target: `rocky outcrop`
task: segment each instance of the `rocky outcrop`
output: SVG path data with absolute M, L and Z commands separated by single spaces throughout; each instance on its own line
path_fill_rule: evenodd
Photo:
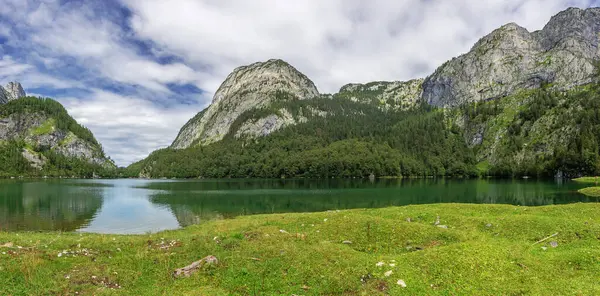
M 447 62 L 436 70 L 431 76 L 427 77 L 423 84 L 423 99 L 430 104 L 437 106 L 448 107 L 458 106 L 464 103 L 493 99 L 506 96 L 518 90 L 539 87 L 544 84 L 560 88 L 568 88 L 590 82 L 595 71 L 594 60 L 600 58 L 598 43 L 600 28 L 600 8 L 581 9 L 572 8 L 555 15 L 542 30 L 531 33 L 514 23 L 506 25 L 494 31 L 477 42 L 469 52 Z
M 382 81 L 363 84 L 348 84 L 342 87 L 335 96 L 344 97 L 356 102 L 374 104 L 385 109 L 406 110 L 416 105 L 420 100 L 422 93 L 422 87 L 423 79 L 416 79 L 404 82 L 400 81 L 388 82 Z
M 193 120 L 187 123 L 172 144 L 172 148 L 183 149 L 198 144 L 203 145 L 212 143 L 220 140 L 230 132 L 234 134 L 238 131 L 231 131 L 230 128 L 240 115 L 250 110 L 264 108 L 275 102 L 308 99 L 319 95 L 318 91 L 312 81 L 289 64 L 281 60 L 271 60 L 237 68 L 230 74 L 217 91 L 210 106 Z M 262 125 L 246 124 L 242 122 L 240 126 L 243 126 L 249 135 L 267 134 L 285 125 L 277 115 L 269 119 L 266 128 Z M 259 130 L 253 130 L 254 125 Z
M 0 104 L 3 104 L 16 99 L 27 96 L 26 95 L 26 94 L 22 87 L 20 83 L 16 82 L 10 82 L 4 87 L 0 87 Z

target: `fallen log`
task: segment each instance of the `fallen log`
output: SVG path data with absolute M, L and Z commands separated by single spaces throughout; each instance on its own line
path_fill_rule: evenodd
M 188 277 L 192 274 L 196 272 L 200 269 L 204 267 L 216 265 L 220 262 L 219 261 L 215 256 L 211 255 L 208 256 L 203 258 L 190 264 L 190 265 L 177 269 L 173 272 L 173 276 L 177 278 L 178 277 Z

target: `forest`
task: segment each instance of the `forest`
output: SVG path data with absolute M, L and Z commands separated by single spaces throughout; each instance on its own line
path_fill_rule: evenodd
M 476 176 L 474 155 L 466 145 L 459 130 L 455 128 L 447 128 L 443 112 L 425 105 L 410 111 L 384 111 L 373 105 L 354 102 L 343 98 L 325 98 L 288 101 L 269 106 L 272 110 L 254 110 L 243 115 L 237 120 L 244 121 L 284 108 L 295 116 L 301 115 L 310 117 L 305 123 L 290 126 L 258 139 L 236 139 L 231 132 L 223 141 L 205 146 L 198 146 L 184 150 L 164 149 L 154 152 L 146 159 L 130 166 L 126 171 L 127 175 L 134 176 L 147 174 L 151 177 L 204 178 L 292 178 L 296 177 L 313 178 L 344 178 L 376 176 Z M 315 110 L 328 113 L 326 117 L 314 115 Z M 241 123 L 235 122 L 232 126 L 232 130 Z

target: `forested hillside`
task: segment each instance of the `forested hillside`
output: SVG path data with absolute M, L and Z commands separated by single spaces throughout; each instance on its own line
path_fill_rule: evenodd
M 100 176 L 116 176 L 116 168 L 112 161 L 106 157 L 99 143 L 88 129 L 80 125 L 71 117 L 60 103 L 48 98 L 25 97 L 13 100 L 5 104 L 0 104 L 0 164 L 0 177 L 31 176 L 64 176 L 91 177 L 95 175 Z
M 600 97 L 596 83 L 566 91 L 555 90 L 548 86 L 540 89 L 524 91 L 509 97 L 483 102 L 467 104 L 455 109 L 440 109 L 424 104 L 407 111 L 383 110 L 376 105 L 355 102 L 339 97 L 322 97 L 318 99 L 287 102 L 270 106 L 272 110 L 261 109 L 249 111 L 239 117 L 242 122 L 276 110 L 288 110 L 294 117 L 305 116 L 304 122 L 284 128 L 267 136 L 258 138 L 237 138 L 229 133 L 222 142 L 180 150 L 165 149 L 154 152 L 146 159 L 129 167 L 126 175 L 133 176 L 191 178 L 256 177 L 260 178 L 305 177 L 319 178 L 336 177 L 401 176 L 525 176 L 552 177 L 558 175 L 565 177 L 600 173 L 599 145 L 600 141 Z
M 342 98 L 320 98 L 311 100 L 287 102 L 273 108 L 289 110 L 294 116 L 308 116 L 304 123 L 287 127 L 268 136 L 255 139 L 236 139 L 230 133 L 223 141 L 205 146 L 199 146 L 182 150 L 166 149 L 156 151 L 143 161 L 130 166 L 128 174 L 132 176 L 167 177 L 192 178 L 197 177 L 215 178 L 228 177 L 320 177 L 366 177 L 372 174 L 377 176 L 476 175 L 474 154 L 466 145 L 459 129 L 448 128 L 442 111 L 424 105 L 411 111 L 383 111 L 378 107 L 350 101 Z M 257 110 L 241 116 L 247 118 L 260 115 L 265 110 Z

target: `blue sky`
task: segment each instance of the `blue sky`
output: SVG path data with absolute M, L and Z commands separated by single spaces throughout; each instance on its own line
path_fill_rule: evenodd
M 405 80 L 426 76 L 446 60 L 465 52 L 481 37 L 507 22 L 515 22 L 531 31 L 541 29 L 551 16 L 570 6 L 585 8 L 596 4 L 588 0 L 403 0 L 328 0 L 289 1 L 285 0 L 173 0 L 169 1 L 155 0 L 3 0 L 0 6 L 0 83 L 18 80 L 29 94 L 52 97 L 61 102 L 75 119 L 92 130 L 108 154 L 121 166 L 141 159 L 154 150 L 168 146 L 186 121 L 209 104 L 218 86 L 235 67 L 272 58 L 281 58 L 289 62 L 312 79 L 321 92 L 334 92 L 346 83 L 380 80 Z

